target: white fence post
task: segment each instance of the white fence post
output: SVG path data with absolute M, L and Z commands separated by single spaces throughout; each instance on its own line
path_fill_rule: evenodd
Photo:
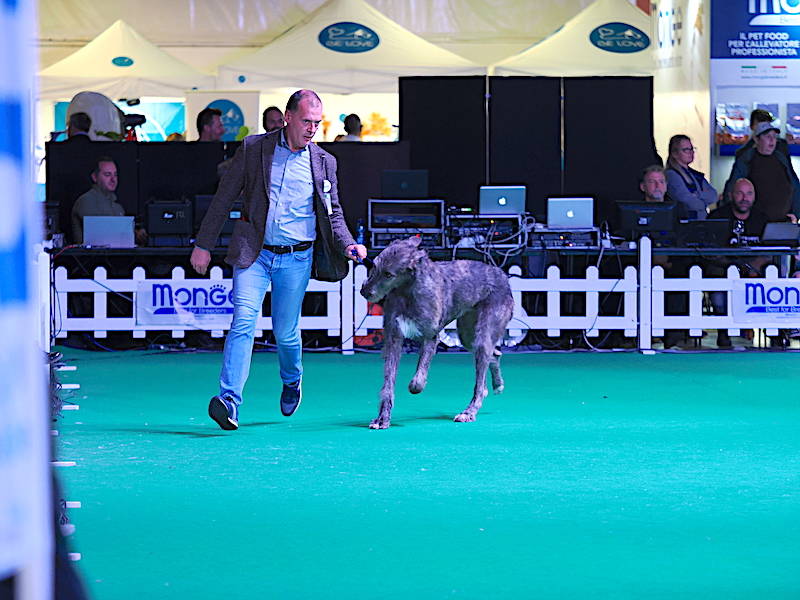
M 652 354 L 652 284 L 652 243 L 648 236 L 643 236 L 639 241 L 639 349 L 645 354 Z

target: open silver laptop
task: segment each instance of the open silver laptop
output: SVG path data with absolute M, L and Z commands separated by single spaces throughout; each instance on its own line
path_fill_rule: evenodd
M 479 215 L 520 215 L 525 214 L 526 210 L 525 203 L 525 194 L 526 190 L 525 186 L 481 186 L 479 194 Z
M 134 216 L 87 216 L 83 218 L 83 244 L 88 246 L 118 248 L 135 248 L 134 235 Z
M 547 199 L 547 225 L 549 229 L 560 229 L 569 230 L 592 229 L 594 225 L 594 199 L 590 197 L 559 197 Z

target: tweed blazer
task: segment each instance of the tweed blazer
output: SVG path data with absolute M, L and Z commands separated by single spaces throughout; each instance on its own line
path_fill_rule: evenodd
M 269 204 L 269 193 L 272 159 L 280 135 L 279 131 L 246 137 L 232 159 L 222 178 L 197 235 L 196 246 L 205 249 L 213 248 L 234 202 L 241 197 L 243 205 L 241 218 L 236 222 L 225 261 L 234 266 L 246 268 L 255 262 L 263 247 Z M 339 281 L 347 275 L 349 265 L 344 249 L 355 242 L 347 227 L 338 196 L 336 158 L 311 142 L 309 148 L 314 193 L 313 200 L 316 219 L 316 237 L 312 270 L 312 278 L 325 281 Z

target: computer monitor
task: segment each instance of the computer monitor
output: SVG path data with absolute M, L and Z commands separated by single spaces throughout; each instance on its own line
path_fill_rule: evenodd
M 594 228 L 594 199 L 590 197 L 549 197 L 547 201 L 547 229 L 577 230 Z
M 656 243 L 665 243 L 674 240 L 674 233 L 677 221 L 676 205 L 671 202 L 619 202 L 618 207 L 620 228 L 621 233 L 629 240 L 637 240 L 643 235 L 647 235 Z
M 481 186 L 479 193 L 479 215 L 514 215 L 525 214 L 526 210 L 526 202 L 525 198 L 526 190 L 525 186 Z
M 701 248 L 719 248 L 731 245 L 731 240 L 733 236 L 731 228 L 731 222 L 727 219 L 702 219 L 700 220 L 690 220 L 685 222 L 681 221 L 677 227 L 677 242 L 679 246 Z
M 428 170 L 420 169 L 422 170 L 383 170 L 381 177 L 381 194 L 383 198 L 396 199 L 423 199 L 428 198 Z

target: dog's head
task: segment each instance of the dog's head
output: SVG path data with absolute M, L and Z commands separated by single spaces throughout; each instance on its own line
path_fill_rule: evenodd
M 414 272 L 422 260 L 428 256 L 425 250 L 419 248 L 421 237 L 414 236 L 403 240 L 395 240 L 374 259 L 374 265 L 360 292 L 369 302 L 379 302 L 394 289 L 402 286 L 411 281 Z

